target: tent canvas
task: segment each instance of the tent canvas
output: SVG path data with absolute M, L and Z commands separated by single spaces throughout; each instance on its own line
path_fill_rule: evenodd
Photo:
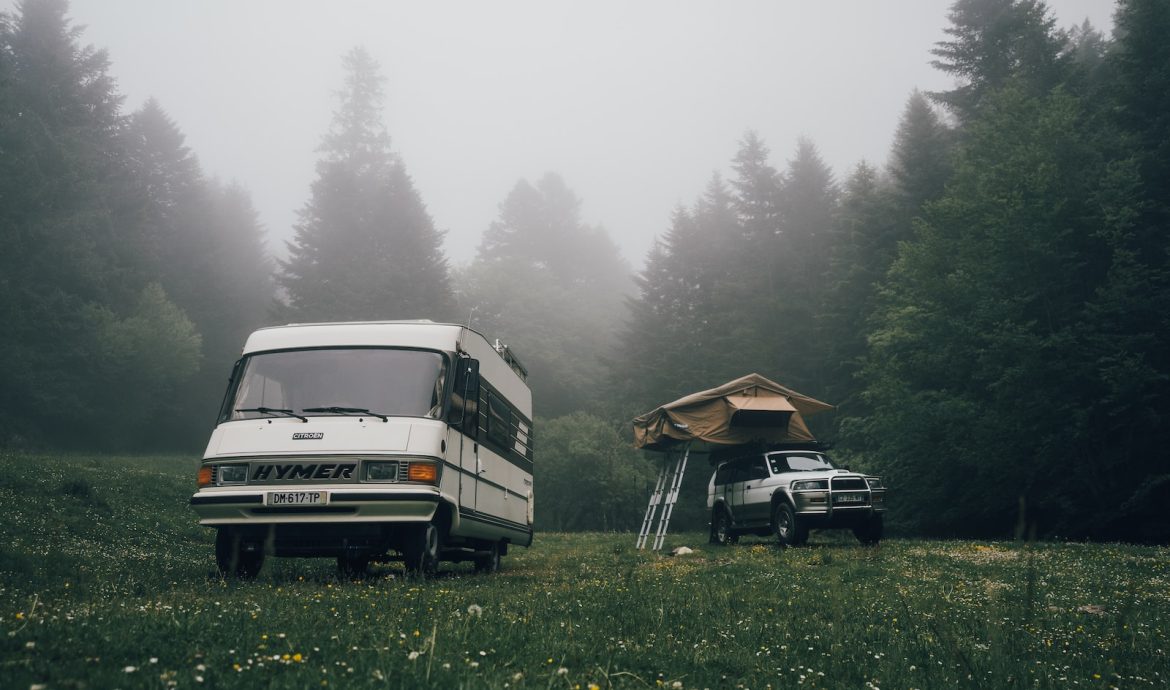
M 787 388 L 758 374 L 750 374 L 714 388 L 689 395 L 662 406 L 633 420 L 635 447 L 650 450 L 666 451 L 685 443 L 697 441 L 720 445 L 733 445 L 763 441 L 768 443 L 815 442 L 803 417 L 832 409 L 832 405 L 814 399 Z

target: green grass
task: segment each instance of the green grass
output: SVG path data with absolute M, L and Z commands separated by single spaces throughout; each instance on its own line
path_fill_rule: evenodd
M 333 687 L 649 688 L 863 688 L 1164 687 L 1170 677 L 1170 553 L 1168 549 L 1114 545 L 891 541 L 869 550 L 833 533 L 814 533 L 810 547 L 781 551 L 764 539 L 726 548 L 710 547 L 700 534 L 670 535 L 666 546 L 689 545 L 696 553 L 676 558 L 637 551 L 631 534 L 538 534 L 533 548 L 513 550 L 499 574 L 485 577 L 448 564 L 442 577 L 423 582 L 404 579 L 397 565 L 380 566 L 362 581 L 339 580 L 329 559 L 270 559 L 256 582 L 225 582 L 214 575 L 211 530 L 198 527 L 187 505 L 197 464 L 193 458 L 54 457 L 0 454 L 0 688 Z

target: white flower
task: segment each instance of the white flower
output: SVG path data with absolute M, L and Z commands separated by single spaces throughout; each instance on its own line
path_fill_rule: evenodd
M 136 672 L 138 670 L 137 667 L 133 666 L 128 666 L 124 667 L 123 672 L 128 674 Z
M 559 676 L 566 676 L 569 672 L 567 668 L 565 667 L 561 667 L 557 669 L 556 674 Z
M 467 609 L 468 614 L 473 617 L 480 617 L 483 611 L 482 607 L 477 604 L 470 604 Z
M 421 654 L 417 651 L 411 651 L 408 655 L 408 660 L 413 661 L 417 660 L 420 655 Z

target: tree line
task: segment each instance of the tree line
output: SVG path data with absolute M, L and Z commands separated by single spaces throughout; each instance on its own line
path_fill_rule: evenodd
M 818 436 L 833 441 L 838 461 L 885 476 L 891 488 L 891 527 L 913 534 L 1000 536 L 1005 534 L 1167 540 L 1170 528 L 1157 509 L 1170 493 L 1165 447 L 1170 368 L 1167 241 L 1170 216 L 1170 47 L 1170 7 L 1157 0 L 1121 0 L 1111 39 L 1087 25 L 1061 31 L 1040 0 L 957 0 L 932 64 L 955 79 L 951 91 L 910 94 L 885 164 L 859 163 L 840 180 L 805 138 L 778 168 L 765 140 L 747 131 L 726 172 L 713 174 L 701 197 L 675 210 L 636 274 L 603 228 L 580 221 L 580 199 L 557 173 L 515 183 L 467 265 L 450 267 L 438 232 L 383 123 L 384 84 L 379 65 L 360 47 L 343 56 L 346 78 L 285 258 L 272 259 L 246 189 L 206 177 L 178 127 L 154 100 L 125 115 L 103 51 L 83 46 L 64 0 L 26 0 L 0 19 L 0 329 L 0 444 L 115 449 L 196 448 L 209 430 L 225 376 L 250 329 L 290 321 L 421 318 L 467 323 L 514 346 L 529 369 L 536 407 L 538 527 L 548 529 L 633 529 L 641 517 L 655 465 L 629 448 L 629 419 L 659 404 L 753 371 L 838 406 L 837 412 L 811 421 Z M 696 529 L 704 524 L 705 467 L 692 466 L 675 524 Z

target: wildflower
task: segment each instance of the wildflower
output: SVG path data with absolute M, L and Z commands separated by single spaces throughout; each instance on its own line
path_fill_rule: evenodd
M 303 658 L 302 654 L 298 652 L 293 655 L 292 659 L 296 662 L 302 662 Z
M 512 675 L 512 681 L 516 683 L 520 682 L 523 678 L 523 673 L 519 672 Z M 591 689 L 596 686 L 590 685 Z
M 33 641 L 27 641 L 25 645 L 26 650 L 27 649 L 35 649 L 36 645 L 37 644 Z
M 566 676 L 569 672 L 567 668 L 565 667 L 559 667 L 556 672 L 556 675 L 561 676 Z
M 128 674 L 136 672 L 138 670 L 137 667 L 133 666 L 128 666 L 124 667 L 123 672 Z
M 417 651 L 411 651 L 408 655 L 408 660 L 413 661 L 417 660 L 421 654 Z
M 467 612 L 470 616 L 479 618 L 481 616 L 483 611 L 482 607 L 477 604 L 472 604 L 467 607 Z

